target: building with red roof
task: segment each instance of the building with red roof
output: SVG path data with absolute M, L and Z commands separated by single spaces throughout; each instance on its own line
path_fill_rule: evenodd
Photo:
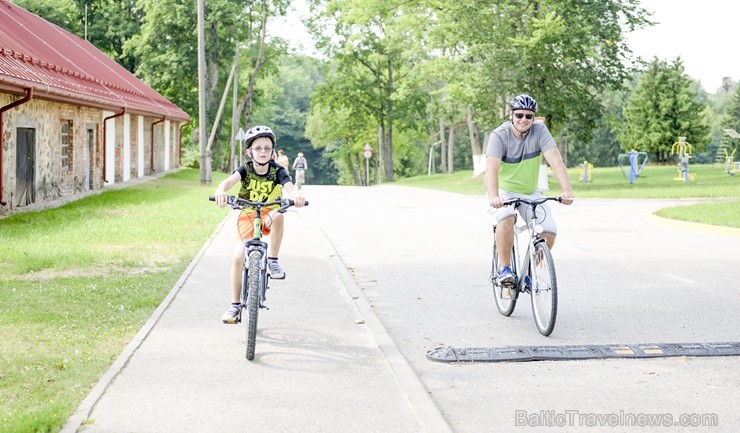
M 6 0 L 0 0 L 0 215 L 33 203 L 104 188 L 109 185 L 176 168 L 179 164 L 181 129 L 190 119 L 189 115 L 144 83 L 88 42 Z

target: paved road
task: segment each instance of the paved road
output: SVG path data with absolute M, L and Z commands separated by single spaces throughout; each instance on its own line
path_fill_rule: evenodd
M 655 209 L 680 202 L 645 200 L 579 200 L 574 206 L 552 206 L 561 231 L 554 253 L 558 273 L 561 301 L 556 331 L 547 339 L 536 332 L 526 296 L 509 319 L 497 314 L 487 281 L 490 262 L 490 225 L 482 198 L 392 186 L 366 188 L 306 186 L 310 207 L 290 212 L 281 260 L 289 279 L 273 283 L 268 300 L 271 310 L 261 312 L 256 359 L 250 363 L 244 359 L 244 326 L 224 326 L 218 321 L 227 304 L 227 270 L 234 220 L 227 220 L 151 320 L 70 421 L 63 432 L 72 433 L 87 416 L 81 433 L 254 431 L 261 432 L 446 432 L 471 433 L 519 431 L 578 432 L 674 432 L 679 422 L 717 422 L 718 426 L 687 428 L 678 431 L 737 432 L 740 425 L 740 357 L 457 364 L 430 362 L 425 353 L 438 346 L 481 347 L 493 346 L 740 341 L 738 274 L 740 233 L 703 230 L 663 223 L 649 216 Z M 652 416 L 662 427 L 623 427 L 641 414 Z M 682 419 L 683 413 L 708 416 Z

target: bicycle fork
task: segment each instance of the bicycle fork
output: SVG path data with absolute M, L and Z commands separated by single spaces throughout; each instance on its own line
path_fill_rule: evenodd
M 244 266 L 247 272 L 245 274 L 245 278 L 248 278 L 249 272 L 254 271 L 259 272 L 261 276 L 260 281 L 261 281 L 260 290 L 259 308 L 270 309 L 263 303 L 266 299 L 266 291 L 268 287 L 267 258 L 267 244 L 260 240 L 255 239 L 248 241 L 245 245 L 245 251 Z M 255 252 L 260 253 L 259 269 L 255 270 L 249 269 L 249 256 Z M 245 292 L 244 303 L 246 305 L 247 294 Z

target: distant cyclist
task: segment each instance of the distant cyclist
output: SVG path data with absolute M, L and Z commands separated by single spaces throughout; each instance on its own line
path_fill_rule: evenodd
M 292 165 L 293 170 L 294 168 L 296 179 L 296 185 L 299 189 L 305 182 L 305 172 L 308 168 L 308 164 L 303 152 L 298 152 L 297 156 Z

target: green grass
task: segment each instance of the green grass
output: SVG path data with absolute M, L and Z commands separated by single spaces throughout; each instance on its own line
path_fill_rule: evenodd
M 591 168 L 592 177 L 590 182 L 581 182 L 581 168 L 569 168 L 569 176 L 576 198 L 618 198 L 705 199 L 701 203 L 683 206 L 678 206 L 661 209 L 657 214 L 664 217 L 687 221 L 740 228 L 740 175 L 732 176 L 726 173 L 722 167 L 710 165 L 691 165 L 688 172 L 695 175 L 694 181 L 687 182 L 674 180 L 680 176 L 675 165 L 665 166 L 647 165 L 632 185 L 618 167 Z M 465 194 L 484 195 L 483 176 L 472 177 L 472 171 L 461 171 L 450 174 L 436 174 L 398 180 L 395 184 L 424 188 L 434 189 Z M 554 177 L 549 178 L 550 194 L 557 195 L 560 191 L 559 186 Z
M 223 176 L 214 172 L 213 185 L 200 186 L 198 171 L 184 170 L 140 185 L 91 196 L 55 209 L 13 215 L 0 220 L 0 384 L 0 433 L 57 432 L 93 386 L 160 303 L 226 214 L 206 200 Z

